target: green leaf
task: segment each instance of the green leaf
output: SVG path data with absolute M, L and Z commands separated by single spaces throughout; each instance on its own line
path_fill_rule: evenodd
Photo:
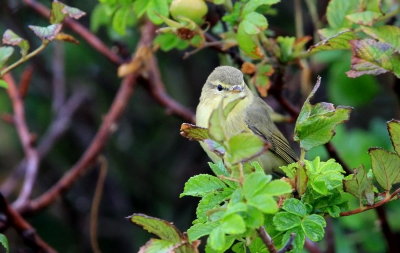
M 176 34 L 170 33 L 162 33 L 157 35 L 153 42 L 153 43 L 161 48 L 161 50 L 167 52 L 171 50 L 176 48 L 177 49 L 182 50 L 188 47 L 189 43 L 186 41 L 179 38 Z
M 226 241 L 226 237 L 225 234 L 220 227 L 216 227 L 218 228 L 213 229 L 208 239 L 208 242 L 211 247 L 212 248 L 216 250 L 223 250 L 225 246 Z
M 279 57 L 282 62 L 288 62 L 292 60 L 293 58 L 293 49 L 295 41 L 295 37 L 290 37 L 286 36 L 284 37 L 280 36 L 276 38 L 280 48 L 280 55 Z
M 12 30 L 8 29 L 7 29 L 3 35 L 3 39 L 2 40 L 3 44 L 8 45 L 16 46 L 20 47 L 20 51 L 22 56 L 24 56 L 28 53 L 30 46 L 28 41 L 22 38 L 18 35 L 13 32 Z
M 0 80 L 0 87 L 7 89 L 8 87 L 8 83 L 5 81 L 1 79 Z
M 327 143 L 333 136 L 335 127 L 344 121 L 348 120 L 352 108 L 339 106 L 336 109 L 333 104 L 323 102 L 312 105 L 309 102 L 319 87 L 319 83 L 317 83 L 308 97 L 303 106 L 296 123 L 294 140 L 300 142 L 301 148 L 308 150 L 314 147 Z
M 111 7 L 107 5 L 101 4 L 97 4 L 99 5 L 96 5 L 90 16 L 90 28 L 93 32 L 97 32 L 99 28 L 103 25 L 107 25 L 110 21 L 113 13 L 114 13 L 114 8 Z
M 50 23 L 53 24 L 57 24 L 62 23 L 66 16 L 74 19 L 78 19 L 85 15 L 86 15 L 86 13 L 77 8 L 68 6 L 63 3 L 57 1 L 53 1 L 50 16 Z
M 0 68 L 4 66 L 4 65 L 14 52 L 14 48 L 12 47 L 6 46 L 2 46 L 4 47 L 0 47 Z
M 163 23 L 163 19 L 160 16 L 168 17 L 169 13 L 168 2 L 167 0 L 150 0 L 147 6 L 146 12 L 148 17 L 154 24 L 159 25 Z
M 7 253 L 9 252 L 9 245 L 7 237 L 3 234 L 0 233 L 0 245 L 1 243 L 4 248 L 5 248 L 6 252 Z
M 249 0 L 244 6 L 242 12 L 242 16 L 244 16 L 248 14 L 249 13 L 256 11 L 256 9 L 263 5 L 272 5 L 280 2 L 280 0 Z
M 307 216 L 302 220 L 301 225 L 304 232 L 307 237 L 314 242 L 319 241 L 324 238 L 324 228 L 326 225 L 326 223 L 323 217 L 319 215 L 313 214 L 308 216 Z
M 366 200 L 368 204 L 373 204 L 374 196 L 372 179 L 367 176 L 367 173 L 363 166 L 359 168 L 354 170 L 354 174 L 347 176 L 344 182 L 344 184 L 346 191 L 350 193 L 356 197 L 362 200 Z
M 314 45 L 309 48 L 309 52 L 314 53 L 330 50 L 339 50 L 350 49 L 351 47 L 349 42 L 357 37 L 353 31 L 346 30 L 335 34 L 335 35 L 325 39 Z
M 210 137 L 208 133 L 208 129 L 196 126 L 196 125 L 185 123 L 184 122 L 181 126 L 180 130 L 180 134 L 190 140 L 200 141 L 204 141 L 205 139 L 209 139 Z
M 121 7 L 116 10 L 113 16 L 112 22 L 112 26 L 115 31 L 121 35 L 125 35 L 126 30 L 128 23 L 133 16 L 133 13 L 131 9 L 129 8 Z
M 137 0 L 135 1 L 134 2 L 134 6 L 133 4 L 134 11 L 139 18 L 143 16 L 146 12 L 148 5 L 151 1 L 147 0 Z
M 369 151 L 370 157 L 371 155 L 372 170 L 376 179 L 380 186 L 386 190 L 390 190 L 393 184 L 400 182 L 400 157 L 395 153 L 389 152 L 385 150 L 381 149 L 371 148 Z
M 386 25 L 387 26 L 371 27 L 362 27 L 362 31 L 369 35 L 370 36 L 382 42 L 389 44 L 399 52 L 400 50 L 400 28 L 396 26 L 392 26 Z
M 219 176 L 221 175 L 225 176 L 229 176 L 229 173 L 225 167 L 225 166 L 222 161 L 219 161 L 215 163 L 209 162 L 208 164 L 211 169 L 215 175 Z
M 223 218 L 222 223 L 220 226 L 220 228 L 224 233 L 229 234 L 233 234 L 233 235 L 237 234 L 241 234 L 245 232 L 246 230 L 246 226 L 244 221 L 242 217 L 238 214 L 232 214 Z
M 330 27 L 335 28 L 350 27 L 351 26 L 351 22 L 345 18 L 348 14 L 352 13 L 357 10 L 359 2 L 358 0 L 331 0 L 328 5 L 326 13 L 328 22 L 330 26 Z
M 276 202 L 273 197 L 267 194 L 260 194 L 253 196 L 247 200 L 248 205 L 250 205 L 260 210 L 265 213 L 270 214 L 276 213 L 277 212 L 279 208 Z
M 246 198 L 250 198 L 262 192 L 270 181 L 271 181 L 272 177 L 271 175 L 267 175 L 263 172 L 255 172 L 246 176 L 244 181 L 243 184 L 243 193 Z
M 377 75 L 385 73 L 389 71 L 394 73 L 400 79 L 400 54 L 392 47 L 389 44 L 385 43 L 378 42 L 372 39 L 364 39 L 362 40 L 354 40 L 350 42 L 352 46 L 352 51 L 351 70 L 346 73 L 350 77 L 357 77 L 366 74 Z
M 378 12 L 370 11 L 362 11 L 364 12 L 359 12 L 350 14 L 346 16 L 347 19 L 354 23 L 362 25 L 367 25 L 371 26 L 378 18 L 382 16 L 382 14 Z
M 285 201 L 282 207 L 284 210 L 290 213 L 297 215 L 301 217 L 305 216 L 307 214 L 307 210 L 305 205 L 300 200 L 293 198 L 292 198 L 285 200 Z
M 136 213 L 129 217 L 130 221 L 137 225 L 141 226 L 142 228 L 164 240 L 174 243 L 178 243 L 182 241 L 183 234 L 171 223 L 167 221 L 157 218 L 149 216 L 142 214 Z
M 228 143 L 228 147 L 229 159 L 232 164 L 234 164 L 247 161 L 260 155 L 266 151 L 266 143 L 264 143 L 262 139 L 255 135 L 251 133 L 241 133 L 236 135 L 229 139 Z
M 305 241 L 305 235 L 303 229 L 300 227 L 296 227 L 287 231 L 282 238 L 282 245 L 285 245 L 288 241 L 292 233 L 296 234 L 295 235 L 294 241 L 293 244 L 293 249 L 291 252 L 295 253 L 299 253 L 303 252 L 304 245 Z
M 262 191 L 263 194 L 267 194 L 273 196 L 278 196 L 292 192 L 292 188 L 290 184 L 287 182 L 280 180 L 274 180 L 270 182 L 266 185 L 266 186 Z
M 42 40 L 48 40 L 50 41 L 55 39 L 56 35 L 60 32 L 62 27 L 61 24 L 55 24 L 45 27 L 36 26 L 30 25 L 28 26 L 35 34 L 38 37 Z
M 218 225 L 218 223 L 199 223 L 192 225 L 187 231 L 188 237 L 191 242 L 200 238 L 211 233 L 211 231 L 217 227 Z
M 217 177 L 206 174 L 200 174 L 190 178 L 185 184 L 184 188 L 184 192 L 180 194 L 180 197 L 187 196 L 195 196 L 202 197 L 211 192 L 217 191 L 221 191 L 227 187 L 223 182 L 223 181 L 218 178 Z
M 239 25 L 236 38 L 239 47 L 245 54 L 253 59 L 258 59 L 263 58 L 264 54 L 261 48 L 257 39 L 257 36 L 253 35 L 249 35 L 245 30 L 245 27 L 242 21 Z
M 388 122 L 387 126 L 391 141 L 395 151 L 400 157 L 400 121 L 396 120 L 392 120 Z
M 300 217 L 298 215 L 287 212 L 280 212 L 276 214 L 273 219 L 273 223 L 277 230 L 280 231 L 285 231 L 298 226 L 300 225 L 302 221 Z
M 255 228 L 259 228 L 260 226 L 264 225 L 264 216 L 263 212 L 256 208 L 251 206 L 248 206 L 247 212 L 243 213 L 243 217 L 245 221 L 247 227 L 255 229 Z
M 320 162 L 320 157 L 316 157 L 312 162 L 305 159 L 305 164 L 306 170 L 309 180 L 308 184 L 311 185 L 312 189 L 322 195 L 327 195 L 331 194 L 332 190 L 337 188 L 342 189 L 342 182 L 344 177 L 343 175 L 344 171 L 339 163 L 336 163 L 333 158 L 325 162 Z
M 145 245 L 140 248 L 139 252 L 146 253 L 167 253 L 172 251 L 175 247 L 174 243 L 169 241 L 157 239 L 150 239 Z
M 268 28 L 268 23 L 266 17 L 256 12 L 251 12 L 245 16 L 241 24 L 242 25 L 244 30 L 247 34 L 254 35 L 258 34 Z
M 208 211 L 213 210 L 211 209 L 219 208 L 221 203 L 227 199 L 232 193 L 232 189 L 226 187 L 223 191 L 219 191 L 213 192 L 207 194 L 200 200 L 196 209 L 196 212 L 197 218 L 196 222 L 200 222 L 202 223 L 207 221 L 208 219 L 208 214 L 207 216 Z

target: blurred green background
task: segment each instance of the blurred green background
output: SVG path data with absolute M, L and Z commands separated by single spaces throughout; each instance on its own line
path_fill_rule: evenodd
M 195 217 L 196 198 L 178 198 L 185 182 L 191 176 L 201 173 L 209 173 L 206 156 L 197 143 L 188 141 L 179 135 L 179 127 L 183 120 L 169 114 L 150 97 L 144 86 L 139 83 L 117 129 L 103 153 L 110 164 L 100 207 L 99 226 L 99 243 L 103 252 L 136 252 L 151 236 L 131 223 L 124 217 L 139 212 L 171 221 L 184 232 Z M 76 162 L 89 144 L 109 107 L 121 81 L 116 75 L 116 67 L 77 36 L 81 45 L 53 42 L 41 55 L 12 72 L 17 81 L 28 64 L 34 67 L 34 74 L 25 102 L 27 119 L 31 131 L 37 134 L 39 142 L 55 115 L 52 105 L 53 89 L 53 66 L 63 61 L 65 68 L 66 97 L 81 92 L 87 99 L 77 111 L 69 128 L 42 161 L 34 195 L 37 196 L 48 189 Z M 322 87 L 313 102 L 323 101 L 354 107 L 350 121 L 338 128 L 333 143 L 346 163 L 353 168 L 361 166 L 370 167 L 368 148 L 373 147 L 391 148 L 385 122 L 393 118 L 400 118 L 399 98 L 393 91 L 393 85 L 400 86 L 399 81 L 389 74 L 376 77 L 366 76 L 350 80 L 345 74 L 350 64 L 350 52 L 334 51 L 317 54 L 311 60 L 311 65 L 316 67 L 322 79 Z M 50 207 L 27 218 L 48 243 L 61 252 L 89 252 L 89 218 L 90 208 L 98 175 L 98 168 L 94 168 L 76 182 L 62 198 Z M 220 64 L 220 55 L 211 49 L 205 49 L 185 60 L 182 59 L 184 52 L 174 50 L 166 53 L 157 52 L 158 62 L 167 91 L 173 98 L 194 111 L 197 104 L 202 85 L 210 72 Z M 385 252 L 386 244 L 376 219 L 376 212 L 372 210 L 361 214 L 334 220 L 333 225 L 337 252 Z M 0 33 L 9 28 L 31 41 L 31 45 L 38 45 L 38 41 L 26 27 L 31 24 L 48 25 L 47 21 L 20 1 L 2 0 L 0 4 Z M 0 120 L 0 181 L 4 183 L 24 155 L 15 128 L 4 120 Z M 96 33 L 102 41 L 128 58 L 135 48 L 139 34 L 134 28 L 129 28 L 123 37 L 107 26 L 102 26 Z M 293 0 L 287 0 L 277 6 L 277 15 L 269 18 L 271 29 L 276 29 L 278 35 L 294 35 Z M 400 200 L 385 205 L 391 227 L 399 237 L 400 229 Z M 89 13 L 78 22 L 90 28 L 90 15 L 98 2 L 94 0 L 81 1 L 72 0 L 63 2 Z M 299 69 L 291 67 L 287 80 L 288 93 L 294 104 L 301 105 L 301 98 L 292 94 L 298 89 Z M 10 240 L 12 252 L 30 252 L 11 228 L 6 233 Z M 5 89 L 0 89 L 0 115 L 6 115 L 13 112 Z M 323 148 L 317 148 L 308 153 L 309 159 L 319 154 L 325 159 L 329 158 Z M 312 27 L 305 7 L 304 12 L 306 32 L 312 34 Z M 284 112 L 272 98 L 267 100 L 277 111 Z M 322 14 L 327 3 L 325 0 L 319 3 Z M 291 129 L 293 125 L 281 124 L 286 129 Z M 49 7 L 51 1 L 40 1 Z M 8 199 L 13 199 L 17 193 L 13 192 Z

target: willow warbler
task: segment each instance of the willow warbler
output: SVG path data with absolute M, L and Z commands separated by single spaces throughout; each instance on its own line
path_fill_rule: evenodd
M 221 103 L 225 105 L 231 101 L 242 98 L 229 114 L 228 114 L 224 128 L 228 139 L 229 138 L 242 132 L 249 132 L 258 136 L 271 144 L 271 148 L 267 151 L 253 160 L 260 162 L 266 172 L 269 173 L 276 172 L 279 166 L 285 165 L 297 161 L 297 155 L 289 145 L 287 140 L 278 129 L 271 119 L 270 115 L 274 111 L 261 98 L 254 94 L 246 85 L 244 81 L 242 72 L 234 67 L 226 66 L 219 66 L 208 77 L 202 89 L 200 100 L 196 112 L 196 125 L 201 127 L 208 128 L 211 114 Z M 212 152 L 205 143 L 200 142 L 201 145 L 211 159 L 215 162 L 220 159 L 217 155 Z

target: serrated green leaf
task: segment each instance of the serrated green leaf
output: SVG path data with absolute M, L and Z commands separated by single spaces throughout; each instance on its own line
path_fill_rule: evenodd
M 212 248 L 216 250 L 220 250 L 220 251 L 224 249 L 226 241 L 226 237 L 225 234 L 220 227 L 216 227 L 218 228 L 213 229 L 208 239 L 208 243 L 210 246 Z
M 236 39 L 238 43 L 239 48 L 248 56 L 254 59 L 258 59 L 263 58 L 264 54 L 255 35 L 250 35 L 245 31 L 245 27 L 242 21 L 239 25 L 238 30 L 236 37 Z
M 307 216 L 302 220 L 301 225 L 304 232 L 307 237 L 314 242 L 319 241 L 324 238 L 324 228 L 326 225 L 324 218 L 318 215 L 314 214 Z
M 278 196 L 292 192 L 292 188 L 290 184 L 284 181 L 280 180 L 273 180 L 266 185 L 262 191 L 263 194 L 267 194 L 273 196 Z
M 149 0 L 137 0 L 135 1 L 134 2 L 134 6 L 133 4 L 134 11 L 139 18 L 143 16 L 146 12 L 147 7 L 150 2 Z
M 264 216 L 263 212 L 256 208 L 249 205 L 247 210 L 243 215 L 243 217 L 245 221 L 247 227 L 254 228 L 252 229 L 258 228 L 263 225 L 264 225 Z
M 396 120 L 392 120 L 388 122 L 387 126 L 391 141 L 395 151 L 400 157 L 400 121 Z
M 28 27 L 35 33 L 35 35 L 38 37 L 42 40 L 48 40 L 50 41 L 55 39 L 56 35 L 60 32 L 62 27 L 61 24 L 55 24 L 45 27 L 29 25 Z
M 53 1 L 50 16 L 50 23 L 53 24 L 57 24 L 62 23 L 66 16 L 74 19 L 78 19 L 87 14 L 81 10 L 77 8 L 68 6 L 63 3 L 57 1 Z
M 307 210 L 305 205 L 300 200 L 293 198 L 292 198 L 285 200 L 285 201 L 282 207 L 284 210 L 290 213 L 297 215 L 301 217 L 305 216 L 307 214 Z
M 175 247 L 174 243 L 173 243 L 169 241 L 157 239 L 150 239 L 146 244 L 141 247 L 139 252 L 146 253 L 167 253 L 172 251 Z
M 368 204 L 374 204 L 369 201 L 373 200 L 374 196 L 372 179 L 367 176 L 367 172 L 365 171 L 364 167 L 360 167 L 360 168 L 354 170 L 354 174 L 348 175 L 344 181 L 344 184 L 346 191 L 350 193 L 356 197 L 362 200 L 366 200 Z
M 250 35 L 255 35 L 260 33 L 268 28 L 268 23 L 266 17 L 256 12 L 252 12 L 246 15 L 241 23 L 245 32 Z
M 247 199 L 248 206 L 249 205 L 250 205 L 260 210 L 265 213 L 270 214 L 276 213 L 277 212 L 279 208 L 274 198 L 271 196 L 267 194 L 257 194 L 259 195 L 251 196 L 253 197 Z
M 280 212 L 276 214 L 273 219 L 273 223 L 277 230 L 280 231 L 285 231 L 291 229 L 300 225 L 302 221 L 300 217 L 297 215 L 292 213 L 286 212 Z
M 394 73 L 400 79 L 400 54 L 392 47 L 389 44 L 385 43 L 378 42 L 372 39 L 364 39 L 362 40 L 355 40 L 351 41 L 352 49 L 351 71 L 346 72 L 347 76 L 352 77 L 357 77 L 366 74 L 377 75 L 385 73 L 389 71 Z
M 208 211 L 213 210 L 211 209 L 219 208 L 221 203 L 227 199 L 232 193 L 232 189 L 228 188 L 223 189 L 225 190 L 213 192 L 207 194 L 200 200 L 196 209 L 196 212 L 197 218 L 196 222 L 200 222 L 202 223 L 208 221 L 208 217 L 207 215 Z
M 228 158 L 231 163 L 234 164 L 247 161 L 260 155 L 266 151 L 266 143 L 264 143 L 262 139 L 252 133 L 241 133 L 234 136 L 229 139 L 228 144 L 228 152 L 229 156 Z
M 370 157 L 371 155 L 372 170 L 376 179 L 380 186 L 386 190 L 390 190 L 393 184 L 400 182 L 400 157 L 395 153 L 389 152 L 385 150 L 381 149 L 370 149 L 369 151 Z
M 349 27 L 351 26 L 351 22 L 345 18 L 347 15 L 356 11 L 358 7 L 359 1 L 357 0 L 331 0 L 328 5 L 326 13 L 327 19 L 330 26 L 330 27 L 335 28 Z
M 246 176 L 244 181 L 243 184 L 243 193 L 246 198 L 250 198 L 262 192 L 268 183 L 271 181 L 272 177 L 271 175 L 267 175 L 263 172 L 255 172 Z
M 378 18 L 382 16 L 382 14 L 378 12 L 370 11 L 365 11 L 361 12 L 353 13 L 347 15 L 346 18 L 352 22 L 358 24 L 363 25 L 367 25 L 371 26 Z
M 182 241 L 183 234 L 171 223 L 167 221 L 157 218 L 141 214 L 136 213 L 129 217 L 131 222 L 142 227 L 142 228 L 164 240 L 174 243 L 178 243 Z
M 225 166 L 222 161 L 219 161 L 215 163 L 209 162 L 208 164 L 211 169 L 215 175 L 219 176 L 221 175 L 225 176 L 229 176 L 229 173 L 225 167 Z
M 320 158 L 316 157 L 312 162 L 305 159 L 305 165 L 307 174 L 309 179 L 308 184 L 311 185 L 312 189 L 322 195 L 329 195 L 333 189 L 342 188 L 342 182 L 344 177 L 343 175 L 344 171 L 341 165 L 337 163 L 332 159 L 331 159 L 326 162 L 320 162 Z
M 215 222 L 211 222 L 207 223 L 198 223 L 191 226 L 187 231 L 188 237 L 191 242 L 200 238 L 211 233 L 212 230 L 216 228 L 219 224 Z
M 259 236 L 251 241 L 250 245 L 248 245 L 248 249 L 250 250 L 250 253 L 269 253 L 268 249 L 267 249 L 265 244 L 261 239 Z M 247 250 L 244 252 L 246 253 L 249 251 Z
M 0 87 L 7 89 L 8 89 L 8 83 L 4 80 L 0 79 Z
M 6 252 L 7 253 L 9 253 L 9 245 L 7 237 L 3 234 L 0 233 L 0 244 L 5 248 Z
M 256 9 L 263 5 L 272 5 L 280 2 L 280 0 L 249 0 L 244 6 L 242 12 L 242 17 L 243 17 L 249 13 L 256 11 Z
M 241 234 L 245 232 L 246 230 L 246 226 L 244 221 L 242 217 L 238 214 L 232 214 L 223 218 L 220 228 L 224 233 L 229 234 L 235 235 L 236 234 Z
M 349 119 L 349 116 L 352 108 L 348 107 L 338 106 L 336 109 L 333 104 L 324 102 L 311 105 L 309 101 L 319 87 L 319 84 L 317 83 L 308 97 L 303 106 L 296 123 L 294 140 L 300 142 L 300 145 L 303 149 L 308 150 L 314 147 L 327 143 L 333 136 L 335 127 L 339 124 Z
M 150 0 L 147 6 L 146 11 L 148 17 L 154 24 L 159 25 L 163 23 L 163 20 L 160 16 L 168 17 L 169 13 L 168 1 L 166 0 Z
M 28 41 L 22 38 L 11 30 L 9 29 L 8 29 L 4 32 L 2 40 L 3 44 L 7 45 L 18 46 L 20 49 L 21 55 L 24 56 L 28 53 L 30 46 Z
M 211 192 L 220 191 L 221 191 L 227 187 L 223 182 L 223 181 L 218 178 L 217 177 L 206 174 L 200 174 L 190 178 L 185 184 L 183 193 L 180 194 L 180 197 L 187 196 L 193 196 L 202 197 Z
M 97 4 L 99 5 L 96 5 L 90 16 L 90 30 L 94 32 L 97 32 L 100 27 L 109 23 L 111 19 L 112 15 L 114 11 L 110 6 L 102 4 Z
M 396 26 L 392 26 L 386 25 L 387 26 L 371 27 L 363 27 L 361 28 L 363 32 L 364 32 L 370 36 L 382 42 L 389 44 L 399 52 L 400 50 L 400 28 Z
M 228 216 L 232 214 L 244 212 L 246 212 L 248 207 L 244 202 L 240 202 L 234 203 L 231 202 L 227 205 L 226 210 L 224 214 L 224 217 Z
M 337 50 L 350 49 L 351 47 L 349 42 L 357 37 L 353 31 L 346 30 L 338 33 L 333 36 L 330 37 L 325 39 L 314 45 L 309 48 L 309 52 L 314 53 L 330 50 Z
M 2 46 L 4 47 L 0 47 L 0 68 L 4 66 L 4 65 L 14 52 L 14 48 L 12 47 L 6 46 Z

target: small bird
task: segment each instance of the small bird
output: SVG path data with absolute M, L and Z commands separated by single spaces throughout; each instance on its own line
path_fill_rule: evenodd
M 228 139 L 229 138 L 242 132 L 247 132 L 255 134 L 271 144 L 271 146 L 268 151 L 253 160 L 260 162 L 266 173 L 279 172 L 278 167 L 297 161 L 297 155 L 289 145 L 287 140 L 275 125 L 271 118 L 273 111 L 259 96 L 255 95 L 247 86 L 244 81 L 242 72 L 234 67 L 228 66 L 219 66 L 208 77 L 202 89 L 200 100 L 196 112 L 196 125 L 200 127 L 209 128 L 209 119 L 212 112 L 219 107 L 223 99 L 223 104 L 227 104 L 231 101 L 242 98 L 229 114 L 228 114 L 224 128 Z M 221 159 L 209 149 L 205 143 L 199 142 L 213 162 L 215 162 Z

